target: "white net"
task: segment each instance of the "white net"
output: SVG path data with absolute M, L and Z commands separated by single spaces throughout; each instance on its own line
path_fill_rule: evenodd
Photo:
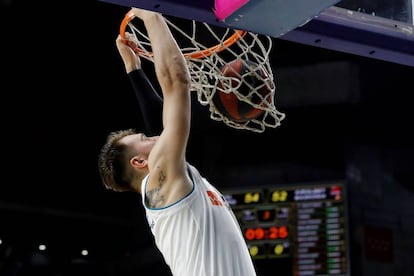
M 274 77 L 269 59 L 269 55 L 272 48 L 272 41 L 271 37 L 248 32 L 213 26 L 202 22 L 187 20 L 181 21 L 174 17 L 164 16 L 178 44 L 187 60 L 191 76 L 191 89 L 197 93 L 199 103 L 208 107 L 211 119 L 224 122 L 228 126 L 238 129 L 244 129 L 262 133 L 267 127 L 276 128 L 284 118 L 285 114 L 278 111 L 275 106 L 275 90 Z M 140 55 L 148 60 L 153 62 L 150 42 L 145 32 L 141 22 L 130 20 L 127 25 L 129 32 L 135 35 L 138 42 Z M 238 66 L 228 66 L 237 62 Z

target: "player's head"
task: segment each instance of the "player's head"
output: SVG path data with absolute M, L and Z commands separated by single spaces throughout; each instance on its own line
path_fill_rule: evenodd
M 105 143 L 101 149 L 98 159 L 98 166 L 100 175 L 104 185 L 107 188 L 116 191 L 132 191 L 137 189 L 139 184 L 132 181 L 142 179 L 142 175 L 148 173 L 147 163 L 149 154 L 158 139 L 158 136 L 152 137 L 148 137 L 141 133 L 137 133 L 134 129 L 129 129 L 112 132 L 109 134 Z

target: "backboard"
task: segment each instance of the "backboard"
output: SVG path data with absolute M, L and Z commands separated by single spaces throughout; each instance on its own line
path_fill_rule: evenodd
M 291 0 L 287 1 L 283 0 L 205 0 L 198 1 L 190 0 L 166 0 L 162 1 L 148 0 L 141 1 L 137 0 L 102 0 L 102 1 L 130 7 L 137 7 L 160 12 L 164 14 L 187 19 L 191 19 L 215 25 L 229 27 L 236 29 L 251 31 L 255 33 L 268 35 L 274 37 L 278 37 L 299 26 L 304 24 L 327 8 L 339 2 L 341 0 Z
M 273 37 L 310 45 L 387 61 L 410 66 L 414 66 L 414 49 L 413 0 L 384 1 L 380 0 L 288 0 L 201 0 L 197 1 L 191 0 L 98 0 L 127 7 L 138 7 L 185 19 L 191 19 L 215 25 L 249 31 Z

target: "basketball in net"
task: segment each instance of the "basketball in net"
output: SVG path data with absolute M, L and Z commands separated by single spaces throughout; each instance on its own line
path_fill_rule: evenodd
M 275 88 L 272 70 L 269 59 L 269 55 L 272 47 L 272 37 L 241 30 L 236 30 L 226 27 L 213 26 L 206 23 L 193 20 L 185 20 L 170 16 L 164 17 L 186 60 L 191 77 L 191 90 L 197 93 L 198 102 L 202 105 L 207 106 L 210 113 L 210 118 L 217 121 L 221 121 L 232 128 L 249 130 L 256 132 L 262 132 L 268 127 L 274 128 L 279 126 L 285 115 L 277 110 L 274 103 L 275 95 Z M 154 62 L 152 48 L 147 34 L 140 21 L 136 21 L 133 13 L 129 11 L 125 16 L 120 25 L 120 35 L 124 39 L 127 31 L 135 37 L 137 42 L 136 52 L 142 57 L 149 61 Z
M 266 79 L 266 73 L 263 67 L 253 61 L 240 59 L 236 59 L 231 62 L 224 65 L 221 69 L 224 79 L 218 82 L 218 89 L 213 98 L 213 102 L 216 108 L 225 116 L 229 119 L 236 122 L 245 122 L 258 117 L 263 114 L 266 107 L 271 104 L 271 89 L 268 84 L 263 81 Z

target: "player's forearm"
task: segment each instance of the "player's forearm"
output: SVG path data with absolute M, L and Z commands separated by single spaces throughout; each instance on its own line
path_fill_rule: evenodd
M 188 91 L 190 82 L 190 78 L 184 57 L 179 47 L 175 41 L 162 15 L 154 13 L 145 17 L 144 22 L 148 31 L 148 35 L 151 42 L 151 45 L 154 56 L 154 64 L 158 80 L 162 88 L 164 94 L 173 91 Z

